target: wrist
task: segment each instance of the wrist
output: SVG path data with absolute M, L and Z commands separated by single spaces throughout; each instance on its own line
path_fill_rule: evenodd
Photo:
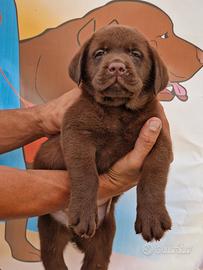
M 23 126 L 22 124 L 22 129 L 25 134 L 25 137 L 29 137 L 27 138 L 30 142 L 32 141 L 39 138 L 44 136 L 44 133 L 42 127 L 41 107 L 41 105 L 37 105 L 32 107 L 23 109 L 19 109 L 18 112 L 21 116 L 23 119 L 25 124 Z M 27 131 L 27 136 L 26 134 Z M 25 131 L 26 129 L 26 133 Z
M 119 195 L 135 186 L 138 183 L 139 179 L 139 175 L 135 177 L 136 176 L 132 177 L 124 176 L 120 174 L 114 170 L 110 169 L 107 174 L 100 175 L 100 179 L 99 184 L 100 185 L 98 197 L 98 205 L 100 205 L 104 204 L 110 200 L 112 198 Z
M 135 186 L 136 186 L 139 180 L 139 174 L 132 173 L 134 174 L 127 173 L 123 173 L 119 172 L 113 168 L 111 168 L 108 172 L 107 174 L 109 181 L 112 185 L 116 186 L 119 191 L 120 189 L 120 193 L 122 193 Z
M 37 105 L 31 108 L 33 110 L 33 114 L 35 119 L 35 123 L 38 135 L 41 137 L 47 136 L 46 127 L 45 129 L 46 117 L 47 119 L 46 114 L 46 104 L 39 104 L 41 105 Z

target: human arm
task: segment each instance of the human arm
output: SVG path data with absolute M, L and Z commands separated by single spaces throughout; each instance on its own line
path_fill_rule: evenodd
M 0 219 L 5 219 L 28 216 L 40 215 L 60 209 L 66 205 L 70 192 L 67 172 L 57 171 L 35 171 L 31 170 L 23 171 L 1 166 L 0 169 Z M 30 109 L 5 111 L 0 111 L 0 123 L 1 127 L 0 136 L 0 153 L 15 149 L 42 136 L 54 134 L 60 131 L 60 127 L 64 112 L 77 100 L 82 91 L 77 88 L 70 91 L 57 99 L 51 101 L 46 104 L 36 106 Z M 119 194 L 127 190 L 136 184 L 139 179 L 139 170 L 142 166 L 144 159 L 154 144 L 159 133 L 160 128 L 156 131 L 149 130 L 149 120 L 145 125 L 132 151 L 122 159 L 115 164 L 109 174 L 100 176 L 98 199 L 98 204 L 100 205 L 106 202 L 110 198 Z M 168 125 L 164 112 L 160 112 L 163 127 L 167 132 L 170 137 Z M 161 106 L 159 110 L 163 110 Z
M 69 198 L 70 192 L 70 184 L 67 172 L 63 171 L 35 170 L 27 170 L 27 171 L 0 166 L 0 219 L 5 219 L 29 216 L 34 216 L 41 215 L 59 210 L 67 206 L 67 198 Z M 155 119 L 155 123 L 161 124 L 160 120 L 156 118 L 148 120 L 142 129 L 138 139 L 133 150 L 113 166 L 111 171 L 107 174 L 100 176 L 98 198 L 98 206 L 109 200 L 112 197 L 119 195 L 137 184 L 139 180 L 139 173 L 145 158 L 153 146 L 159 134 L 161 128 L 159 125 L 157 130 L 153 130 Z M 166 121 L 162 121 L 164 125 Z M 150 127 L 152 124 L 152 130 Z
M 1 129 L 0 134 L 0 154 L 15 149 L 31 142 L 41 137 L 47 136 L 55 134 L 59 132 L 64 112 L 80 97 L 81 91 L 79 88 L 75 88 L 56 99 L 44 104 L 35 106 L 28 108 L 24 109 L 0 110 L 0 125 Z

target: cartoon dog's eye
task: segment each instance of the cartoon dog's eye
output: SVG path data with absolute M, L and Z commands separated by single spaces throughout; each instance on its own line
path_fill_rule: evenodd
M 162 39 L 166 39 L 169 38 L 168 32 L 165 33 L 159 37 Z
M 106 50 L 104 49 L 100 49 L 96 51 L 94 55 L 95 58 L 99 58 L 105 54 L 106 52 Z
M 130 54 L 134 57 L 140 59 L 142 58 L 142 53 L 140 51 L 133 49 L 131 51 L 130 49 Z

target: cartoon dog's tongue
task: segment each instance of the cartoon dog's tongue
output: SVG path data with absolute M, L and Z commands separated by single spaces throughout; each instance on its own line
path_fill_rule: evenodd
M 166 88 L 162 91 L 160 92 L 158 96 L 159 100 L 164 101 L 169 101 L 173 100 L 175 96 L 180 100 L 182 101 L 186 101 L 188 98 L 187 91 L 183 86 L 178 83 L 174 83 L 170 82 Z
M 181 85 L 177 83 L 170 83 L 172 86 L 176 97 L 182 101 L 186 101 L 188 99 L 187 90 Z

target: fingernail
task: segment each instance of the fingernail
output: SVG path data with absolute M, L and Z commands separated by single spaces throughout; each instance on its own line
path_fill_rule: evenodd
M 159 130 L 161 126 L 161 122 L 158 118 L 157 120 L 152 120 L 149 122 L 149 126 L 150 130 L 155 131 Z

